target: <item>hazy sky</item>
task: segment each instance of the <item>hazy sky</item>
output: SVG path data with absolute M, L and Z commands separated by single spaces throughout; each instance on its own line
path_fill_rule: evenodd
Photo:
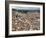
M 15 7 L 15 9 L 24 10 L 40 10 L 40 8 L 36 7 Z

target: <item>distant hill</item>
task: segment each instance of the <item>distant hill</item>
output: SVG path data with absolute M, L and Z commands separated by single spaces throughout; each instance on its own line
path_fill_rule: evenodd
M 14 11 L 25 13 L 30 12 L 36 12 L 40 13 L 40 10 L 26 10 L 22 9 L 24 10 L 16 9 L 11 9 Z

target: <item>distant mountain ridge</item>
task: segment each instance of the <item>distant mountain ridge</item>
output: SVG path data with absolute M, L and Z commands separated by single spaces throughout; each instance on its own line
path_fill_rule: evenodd
M 35 10 L 37 9 L 33 10 L 29 10 L 19 9 L 12 9 L 13 11 L 22 12 L 26 12 L 24 13 L 29 12 L 40 12 L 40 10 Z

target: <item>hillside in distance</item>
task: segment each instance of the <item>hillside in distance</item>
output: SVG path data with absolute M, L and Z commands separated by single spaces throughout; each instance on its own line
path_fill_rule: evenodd
M 35 12 L 33 13 L 37 12 L 40 13 L 40 10 L 34 9 L 36 10 L 30 10 L 18 9 L 13 9 L 11 10 L 23 13 L 28 13 L 28 12 L 32 13 Z

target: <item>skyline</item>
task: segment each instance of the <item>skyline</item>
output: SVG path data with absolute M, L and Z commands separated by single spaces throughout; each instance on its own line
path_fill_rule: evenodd
M 16 7 L 12 9 L 21 10 L 40 10 L 40 8 L 36 7 Z

